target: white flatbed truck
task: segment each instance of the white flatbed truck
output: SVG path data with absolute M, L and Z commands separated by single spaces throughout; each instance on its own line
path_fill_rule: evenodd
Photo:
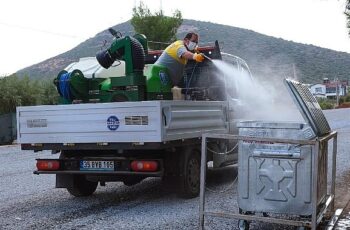
M 49 150 L 60 154 L 59 159 L 37 159 L 37 169 L 34 174 L 56 174 L 56 188 L 65 188 L 74 196 L 89 196 L 95 191 L 98 184 L 103 185 L 107 182 L 114 181 L 122 181 L 127 185 L 133 185 L 148 177 L 162 177 L 165 183 L 171 185 L 183 196 L 188 198 L 197 196 L 199 191 L 200 153 L 201 137 L 203 133 L 213 132 L 218 133 L 229 133 L 230 125 L 228 114 L 228 103 L 224 101 L 156 101 L 97 103 L 17 107 L 17 122 L 18 140 L 23 150 L 32 150 L 36 151 Z M 216 160 L 213 165 L 222 166 L 234 162 L 233 156 L 212 153 L 207 160 Z M 226 143 L 216 143 L 211 147 L 219 151 Z

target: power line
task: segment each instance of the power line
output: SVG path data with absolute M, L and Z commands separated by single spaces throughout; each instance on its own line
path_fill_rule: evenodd
M 0 21 L 0 25 L 3 25 L 8 27 L 17 28 L 25 30 L 29 30 L 42 33 L 58 36 L 63 37 L 74 38 L 74 39 L 78 38 L 82 38 L 77 36 L 61 33 L 45 30 L 40 29 L 32 27 L 30 27 L 19 25 L 12 24 L 1 22 Z

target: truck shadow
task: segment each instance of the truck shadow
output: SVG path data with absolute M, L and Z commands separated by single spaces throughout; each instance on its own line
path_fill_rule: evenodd
M 26 226 L 30 229 L 46 229 L 51 227 L 54 222 L 57 225 L 68 225 L 72 224 L 76 221 L 86 217 L 99 215 L 104 216 L 111 211 L 113 213 L 127 210 L 138 209 L 147 209 L 148 205 L 158 205 L 161 203 L 162 207 L 170 210 L 178 208 L 178 205 L 189 208 L 189 206 L 197 212 L 198 197 L 193 199 L 188 200 L 178 197 L 175 191 L 170 191 L 164 187 L 161 178 L 148 178 L 138 184 L 129 187 L 120 182 L 107 183 L 105 187 L 99 186 L 95 194 L 88 197 L 73 197 L 68 192 L 63 189 L 47 190 L 37 196 L 31 198 L 30 203 L 33 205 L 28 205 L 28 202 L 18 202 L 15 207 L 9 207 L 3 210 L 8 215 L 18 215 L 25 220 L 36 216 L 41 218 L 35 218 L 35 220 Z M 237 174 L 237 167 L 226 167 L 219 169 L 208 169 L 207 176 L 207 185 L 212 188 L 219 189 L 234 181 Z M 16 223 L 12 222 L 9 226 L 16 228 Z

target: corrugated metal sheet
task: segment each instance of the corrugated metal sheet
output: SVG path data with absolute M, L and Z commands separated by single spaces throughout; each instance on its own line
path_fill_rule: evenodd
M 4 114 L 0 115 L 0 144 L 8 144 L 13 142 L 16 138 L 16 114 L 14 113 L 7 113 L 9 114 Z

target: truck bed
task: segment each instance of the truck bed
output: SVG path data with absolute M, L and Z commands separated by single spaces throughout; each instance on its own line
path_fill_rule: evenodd
M 22 144 L 29 144 L 33 146 L 40 144 L 67 144 L 90 143 L 135 143 L 162 142 L 201 137 L 202 133 L 207 132 L 226 133 L 229 131 L 229 127 L 226 113 L 227 109 L 227 102 L 217 101 L 144 101 L 140 102 L 124 102 L 84 104 L 54 105 L 33 106 L 17 107 L 17 124 L 18 142 Z

